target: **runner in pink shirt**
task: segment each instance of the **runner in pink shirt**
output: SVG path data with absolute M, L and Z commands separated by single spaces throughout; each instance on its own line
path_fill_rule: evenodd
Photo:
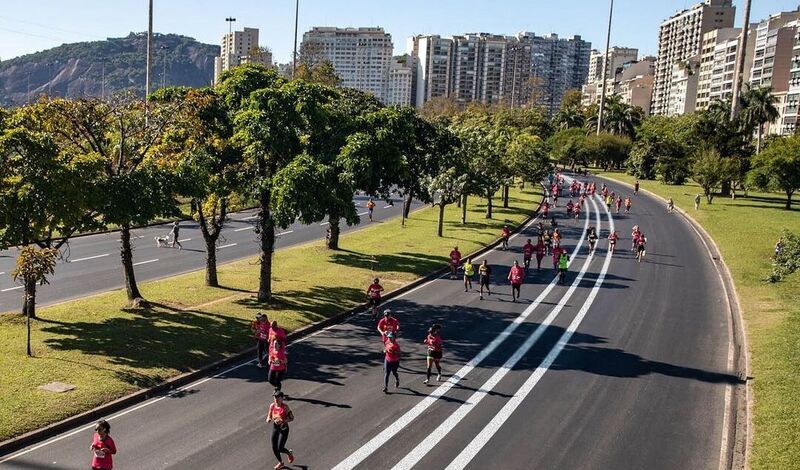
M 269 354 L 269 363 L 268 382 L 278 391 L 280 391 L 282 387 L 282 381 L 285 377 L 287 366 L 286 348 L 284 343 L 279 339 L 275 339 L 271 344 Z
M 508 244 L 510 236 L 510 230 L 508 226 L 509 225 L 505 225 L 502 230 L 501 235 L 502 246 L 504 250 L 508 250 Z M 544 210 L 546 211 L 547 205 L 545 202 L 544 206 Z
M 512 302 L 515 302 L 520 295 L 521 286 L 525 275 L 524 269 L 520 265 L 519 267 L 518 261 L 515 260 L 513 265 L 510 270 L 508 277 L 512 287 Z
M 378 322 L 377 327 L 378 332 L 382 335 L 382 340 L 385 340 L 385 337 L 390 333 L 397 335 L 399 332 L 399 321 L 394 317 L 392 312 L 390 309 L 386 309 L 383 313 L 383 318 Z
M 113 467 L 113 456 L 117 451 L 114 441 L 110 436 L 110 424 L 104 420 L 100 420 L 95 427 L 95 433 L 93 437 L 93 441 L 89 449 L 93 452 L 92 465 L 92 470 L 111 470 Z
M 432 368 L 435 364 L 437 371 L 437 381 L 441 381 L 442 369 L 441 371 L 440 361 L 442 357 L 442 339 L 440 335 L 441 325 L 435 324 L 430 327 L 426 338 L 423 343 L 428 346 L 427 355 L 427 367 L 425 384 L 429 384 Z
M 384 385 L 383 392 L 388 394 L 388 384 L 390 374 L 395 376 L 395 388 L 399 387 L 400 383 L 398 372 L 401 356 L 401 350 L 394 334 L 390 332 L 386 334 L 386 338 L 384 344 L 385 361 L 384 362 Z
M 529 268 L 531 259 L 535 248 L 530 239 L 528 239 L 526 243 L 523 247 L 523 258 L 525 269 L 526 270 Z M 539 240 L 541 243 L 541 236 Z
M 457 246 L 450 252 L 450 259 L 451 279 L 456 279 L 457 270 L 461 262 L 461 254 Z

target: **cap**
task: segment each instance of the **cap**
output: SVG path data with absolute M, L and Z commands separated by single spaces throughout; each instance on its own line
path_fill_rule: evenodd
M 393 312 L 389 309 L 385 309 L 387 310 L 384 310 L 383 315 L 386 316 L 393 314 L 391 313 Z

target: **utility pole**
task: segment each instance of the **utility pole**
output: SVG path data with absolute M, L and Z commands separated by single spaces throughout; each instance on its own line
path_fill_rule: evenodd
M 737 117 L 740 110 L 739 96 L 741 91 L 741 84 L 743 77 L 745 56 L 747 47 L 749 28 L 749 23 L 751 8 L 751 0 L 746 0 L 745 4 L 743 24 L 741 35 L 737 52 L 736 66 L 732 93 L 731 114 L 731 121 Z
M 147 123 L 149 97 L 151 86 L 151 76 L 152 54 L 153 19 L 153 0 L 148 0 L 148 28 L 146 50 L 146 73 L 145 96 L 145 112 L 146 118 L 145 122 Z
M 296 0 L 295 22 L 294 37 L 293 59 L 292 62 L 292 78 L 294 78 L 296 68 L 297 54 L 297 41 L 298 29 L 299 7 L 299 0 Z
M 606 45 L 602 70 L 602 90 L 600 103 L 598 112 L 597 129 L 597 135 L 601 134 L 604 123 L 605 101 L 607 90 L 607 75 L 609 62 L 610 42 L 611 31 L 613 11 L 613 0 L 611 0 L 610 4 L 608 25 Z
M 166 86 L 167 81 L 166 77 L 167 59 L 167 52 L 169 48 L 167 45 L 163 45 L 159 48 L 162 49 L 163 55 L 163 64 L 162 79 L 162 83 L 161 88 L 165 88 Z

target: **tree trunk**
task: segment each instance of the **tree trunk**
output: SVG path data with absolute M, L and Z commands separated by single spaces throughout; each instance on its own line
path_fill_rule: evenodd
M 503 208 L 508 208 L 509 206 L 509 186 L 510 185 L 506 184 L 503 187 Z
M 787 210 L 791 210 L 793 193 L 795 191 L 786 191 L 787 197 L 787 199 L 785 205 L 785 209 Z
M 405 197 L 403 211 L 403 216 L 404 218 L 408 218 L 409 216 L 412 203 L 413 195 L 409 192 Z
M 761 147 L 763 135 L 763 124 L 759 124 L 757 131 L 757 140 L 756 155 L 760 154 Z
M 731 182 L 730 180 L 726 180 L 721 183 L 721 189 L 720 194 L 723 196 L 729 196 L 731 192 Z
M 329 217 L 329 226 L 330 234 L 327 240 L 327 248 L 333 250 L 339 250 L 340 224 L 340 219 L 338 218 Z
M 260 266 L 259 289 L 257 299 L 260 302 L 268 302 L 271 298 L 271 278 L 272 258 L 274 249 L 275 237 L 274 227 L 269 207 L 270 195 L 268 191 L 263 191 L 259 198 L 260 211 L 259 224 L 260 246 L 261 251 L 260 256 Z
M 27 317 L 32 318 L 36 318 L 35 300 L 36 298 L 36 283 L 27 280 L 23 280 L 24 291 L 23 298 L 22 314 Z
M 445 204 L 441 203 L 439 205 L 438 217 L 437 230 L 437 236 L 442 238 L 443 234 L 443 223 L 445 208 Z
M 521 180 L 520 189 L 525 189 L 525 180 L 523 179 Z
M 461 208 L 462 212 L 461 217 L 461 224 L 464 225 L 466 224 L 467 208 L 467 204 L 468 196 L 467 194 L 463 194 L 461 198 L 462 199 Z
M 141 295 L 135 277 L 135 273 L 133 263 L 133 256 L 132 254 L 130 224 L 123 224 L 120 231 L 121 251 L 121 259 L 123 267 L 127 297 L 128 301 L 132 304 L 140 303 L 144 300 Z
M 31 319 L 35 317 L 35 283 L 30 283 L 32 286 L 32 291 L 31 295 L 34 301 L 29 301 L 28 292 L 28 286 L 26 281 L 26 301 L 25 299 L 26 305 L 25 304 L 26 314 L 26 352 L 28 357 L 32 357 L 31 338 Z
M 217 268 L 216 247 L 216 243 L 214 239 L 207 238 L 205 239 L 206 247 L 206 262 L 205 285 L 211 287 L 219 287 Z
M 487 219 L 491 219 L 492 217 L 492 194 L 491 190 L 487 189 L 486 193 L 487 201 L 487 205 L 485 217 Z

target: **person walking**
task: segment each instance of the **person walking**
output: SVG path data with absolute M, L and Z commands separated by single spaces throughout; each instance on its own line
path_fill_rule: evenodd
M 172 237 L 171 247 L 173 248 L 177 245 L 179 250 L 182 250 L 182 245 L 179 240 L 180 225 L 178 221 L 174 221 L 170 234 Z
M 437 372 L 437 381 L 441 381 L 442 370 L 441 369 L 440 363 L 442 356 L 442 339 L 440 335 L 441 325 L 435 324 L 429 328 L 427 336 L 423 343 L 427 345 L 427 365 L 426 378 L 423 384 L 428 384 L 430 380 L 433 365 L 435 365 Z
M 471 262 L 471 258 L 467 258 L 466 262 L 462 265 L 464 276 L 463 275 L 464 283 L 464 291 L 467 292 L 472 289 L 472 280 L 474 276 L 475 272 L 474 266 Z
M 569 256 L 566 251 L 562 251 L 559 255 L 558 262 L 558 266 L 559 284 L 564 285 L 566 280 L 566 274 L 568 269 L 569 261 Z
M 509 225 L 504 225 L 504 226 L 501 233 L 501 238 L 503 250 L 508 250 L 508 244 L 510 236 L 510 230 L 508 226 Z M 545 208 L 547 207 L 545 203 Z M 546 208 L 545 210 L 545 215 L 546 213 Z
M 269 348 L 269 343 L 270 325 L 267 316 L 261 313 L 257 313 L 255 318 L 256 318 L 252 325 L 252 328 L 257 345 L 257 365 L 260 369 L 264 367 L 263 359 Z
M 534 252 L 535 248 L 530 239 L 528 239 L 526 243 L 523 247 L 523 261 L 524 267 L 526 271 L 529 269 L 531 260 Z M 541 236 L 538 241 L 541 242 Z
M 388 384 L 390 375 L 394 375 L 396 388 L 399 388 L 400 382 L 398 372 L 401 355 L 401 350 L 394 333 L 390 332 L 385 335 L 384 348 L 385 357 L 384 366 L 384 383 L 383 392 L 388 394 Z
M 286 344 L 276 338 L 271 344 L 268 358 L 269 362 L 268 382 L 278 391 L 280 391 L 282 387 L 282 381 L 285 377 L 287 367 Z
M 490 283 L 491 273 L 491 268 L 488 264 L 488 262 L 485 258 L 482 263 L 479 267 L 480 300 L 483 300 L 483 293 L 484 287 L 486 288 L 489 296 L 491 295 Z
M 668 199 L 667 206 L 667 210 L 668 214 L 672 214 L 674 210 L 674 202 L 672 198 L 671 197 Z
M 101 420 L 96 423 L 92 442 L 90 449 L 93 453 L 91 468 L 94 470 L 109 470 L 113 469 L 113 455 L 116 455 L 117 449 L 114 441 L 110 435 L 110 425 L 106 420 Z
M 519 299 L 522 284 L 525 276 L 525 272 L 523 268 L 519 265 L 517 260 L 515 260 L 509 272 L 508 279 L 510 281 L 512 289 L 512 302 L 515 302 L 518 297 Z
M 543 240 L 542 236 L 539 236 L 535 248 L 537 263 L 537 270 L 541 270 L 541 262 L 547 252 L 547 248 Z
M 450 259 L 451 279 L 457 279 L 457 270 L 461 262 L 461 254 L 456 245 L 450 253 Z
M 271 443 L 273 452 L 278 461 L 277 465 L 274 468 L 278 470 L 285 468 L 283 463 L 282 454 L 286 454 L 290 464 L 294 462 L 295 458 L 292 450 L 285 447 L 289 436 L 289 423 L 293 421 L 294 417 L 292 411 L 284 401 L 286 395 L 277 389 L 273 394 L 273 403 L 269 405 L 266 421 L 267 423 L 272 422 L 273 426 Z
M 699 193 L 695 195 L 694 202 L 695 210 L 699 210 L 700 205 L 701 201 L 701 196 Z

